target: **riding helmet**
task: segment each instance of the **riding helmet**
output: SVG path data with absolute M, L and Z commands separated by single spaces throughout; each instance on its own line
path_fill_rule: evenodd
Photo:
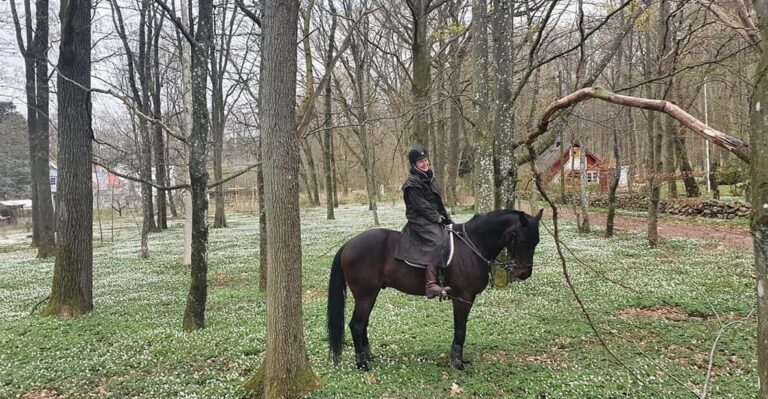
M 408 154 L 408 157 L 410 164 L 414 164 L 418 161 L 425 158 L 428 158 L 428 153 L 426 149 L 421 147 L 417 147 L 411 149 Z

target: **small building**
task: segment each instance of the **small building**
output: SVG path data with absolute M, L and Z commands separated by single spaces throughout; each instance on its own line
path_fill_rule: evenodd
M 32 206 L 32 199 L 22 199 L 20 200 L 4 200 L 0 201 L 0 224 L 17 224 L 21 218 L 30 218 L 30 214 Z
M 125 180 L 99 165 L 92 165 L 92 188 L 94 196 L 98 194 L 107 201 L 119 201 L 124 202 L 125 198 L 131 196 L 131 191 L 129 186 Z M 59 183 L 58 169 L 56 163 L 50 162 L 49 169 L 49 180 L 51 187 L 51 193 L 54 207 L 56 203 L 57 188 Z
M 561 165 L 568 179 L 579 179 L 581 168 L 581 151 L 585 151 L 586 165 L 586 177 L 588 183 L 598 183 L 600 192 L 606 192 L 611 182 L 615 175 L 615 167 L 606 166 L 601 159 L 591 152 L 577 139 L 562 148 L 561 143 L 557 142 L 548 148 L 538 159 L 536 163 L 537 169 L 542 172 L 544 178 L 547 183 L 555 181 L 559 181 Z M 620 176 L 619 187 L 626 187 L 627 183 L 629 166 L 621 166 L 620 171 Z
M 602 161 L 585 147 L 581 143 L 577 138 L 570 143 L 562 146 L 561 142 L 557 141 L 538 157 L 536 164 L 537 169 L 542 173 L 546 182 L 559 181 L 561 168 L 565 171 L 566 176 L 577 177 L 581 169 L 581 151 L 585 151 L 586 165 L 586 176 L 588 182 L 598 182 L 600 178 L 600 173 L 602 169 Z

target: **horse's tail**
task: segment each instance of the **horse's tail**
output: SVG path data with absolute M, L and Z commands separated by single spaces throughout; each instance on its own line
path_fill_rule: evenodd
M 342 347 L 344 335 L 344 323 L 346 288 L 346 283 L 345 278 L 341 269 L 341 256 L 345 246 L 342 246 L 336 254 L 333 261 L 329 280 L 327 312 L 327 327 L 329 347 L 334 364 L 338 364 L 341 358 Z

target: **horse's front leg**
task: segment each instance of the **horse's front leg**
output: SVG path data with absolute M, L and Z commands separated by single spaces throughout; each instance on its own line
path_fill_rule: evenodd
M 451 365 L 458 370 L 463 370 L 465 366 L 463 358 L 463 350 L 466 334 L 466 328 L 468 316 L 471 309 L 474 296 L 470 299 L 466 299 L 458 296 L 453 301 L 454 335 L 451 351 Z

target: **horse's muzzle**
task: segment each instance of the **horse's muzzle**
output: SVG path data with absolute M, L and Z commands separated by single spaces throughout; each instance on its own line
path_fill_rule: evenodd
M 532 274 L 532 267 L 528 266 L 530 267 L 519 267 L 515 269 L 512 276 L 513 280 L 525 280 L 529 278 Z

